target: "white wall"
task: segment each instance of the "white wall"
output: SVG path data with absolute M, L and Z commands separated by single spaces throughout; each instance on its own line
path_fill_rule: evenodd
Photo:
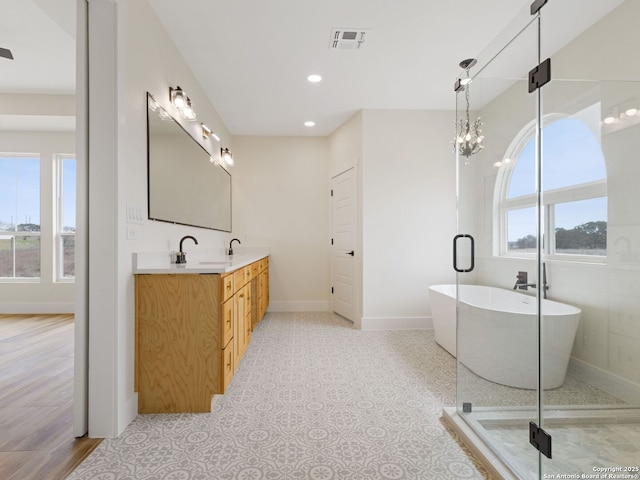
M 270 311 L 326 311 L 329 307 L 329 194 L 330 190 L 329 173 L 329 145 L 326 137 L 263 137 L 235 136 L 234 141 L 234 158 L 236 165 L 233 171 L 234 178 L 233 199 L 233 234 L 242 241 L 242 246 L 266 246 L 271 248 L 270 267 Z
M 359 224 L 361 235 L 358 244 L 362 253 L 358 269 L 359 279 L 362 283 L 358 322 L 362 328 L 429 328 L 431 317 L 427 288 L 431 284 L 450 283 L 455 280 L 451 266 L 451 240 L 455 232 L 455 163 L 448 139 L 454 119 L 454 112 L 364 110 L 331 135 L 332 175 L 356 165 L 358 173 Z
M 0 313 L 71 313 L 74 309 L 74 283 L 55 282 L 54 260 L 54 227 L 53 222 L 55 206 L 54 197 L 54 155 L 59 154 L 75 154 L 75 134 L 71 132 L 19 131 L 2 131 L 0 137 L 0 153 L 26 153 L 39 155 L 41 160 L 40 220 L 41 224 L 41 278 L 36 282 L 22 283 L 0 282 Z M 37 96 L 17 95 L 18 99 L 12 98 L 13 110 L 7 111 L 4 107 L 10 104 L 3 105 L 3 113 L 18 114 L 33 113 L 33 104 L 43 97 L 59 100 L 48 113 L 66 115 L 69 106 L 73 109 L 73 96 Z M 4 95 L 5 99 L 9 100 L 10 95 Z
M 147 90 L 168 111 L 174 113 L 168 98 L 170 86 L 180 85 L 192 100 L 199 121 L 183 124 L 193 137 L 201 141 L 200 121 L 204 122 L 218 134 L 223 146 L 232 148 L 230 135 L 150 7 L 146 1 L 114 2 L 96 0 L 89 2 L 90 96 L 90 153 L 90 230 L 89 380 L 89 435 L 100 437 L 118 435 L 137 414 L 137 396 L 134 392 L 134 290 L 132 270 L 132 252 L 177 250 L 179 239 L 186 234 L 194 235 L 200 244 L 189 248 L 223 248 L 230 236 L 226 233 L 159 222 L 144 221 L 141 225 L 127 223 L 127 207 L 147 210 L 146 166 L 147 158 L 146 133 Z M 207 140 L 205 147 L 216 153 L 221 145 L 214 140 Z
M 450 143 L 454 115 L 453 111 L 382 111 L 364 110 L 363 117 L 362 200 L 363 204 L 363 328 L 405 328 L 430 326 L 430 310 L 427 287 L 433 284 L 453 282 L 455 277 L 451 266 L 451 242 L 455 232 L 455 162 Z

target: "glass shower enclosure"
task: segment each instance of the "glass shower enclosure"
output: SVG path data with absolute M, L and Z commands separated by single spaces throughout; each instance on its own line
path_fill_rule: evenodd
M 466 61 L 456 85 L 456 149 L 458 234 L 454 240 L 454 267 L 457 272 L 457 396 L 456 415 L 474 432 L 477 441 L 492 452 L 496 475 L 526 479 L 551 478 L 640 478 L 640 157 L 640 59 L 635 50 L 640 43 L 640 3 L 636 0 L 601 0 L 594 2 L 553 0 L 532 2 L 474 61 Z

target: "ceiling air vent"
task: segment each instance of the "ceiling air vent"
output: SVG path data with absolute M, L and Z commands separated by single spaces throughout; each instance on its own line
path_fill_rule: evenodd
M 364 42 L 369 29 L 345 28 L 332 28 L 329 49 L 358 49 L 362 48 Z

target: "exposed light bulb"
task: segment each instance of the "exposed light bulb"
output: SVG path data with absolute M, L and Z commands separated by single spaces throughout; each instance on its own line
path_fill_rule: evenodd
M 221 164 L 229 166 L 233 166 L 234 164 L 233 156 L 232 155 L 228 148 L 221 148 L 220 150 L 220 154 Z
M 187 103 L 187 99 L 185 95 L 183 90 L 178 86 L 176 88 L 172 90 L 172 102 L 176 108 L 180 109 L 184 108 Z

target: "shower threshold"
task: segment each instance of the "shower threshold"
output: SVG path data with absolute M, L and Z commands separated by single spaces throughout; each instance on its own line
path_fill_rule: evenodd
M 554 406 L 545 410 L 544 428 L 553 438 L 553 460 L 542 457 L 542 478 L 562 478 L 561 474 L 570 475 L 595 474 L 594 467 L 635 467 L 640 454 L 640 407 L 611 405 L 590 407 L 566 406 Z M 456 431 L 463 441 L 485 465 L 494 477 L 500 479 L 538 479 L 538 452 L 528 443 L 529 421 L 536 421 L 536 410 L 531 407 L 474 408 L 470 413 L 459 413 L 451 406 L 443 409 L 443 420 Z

